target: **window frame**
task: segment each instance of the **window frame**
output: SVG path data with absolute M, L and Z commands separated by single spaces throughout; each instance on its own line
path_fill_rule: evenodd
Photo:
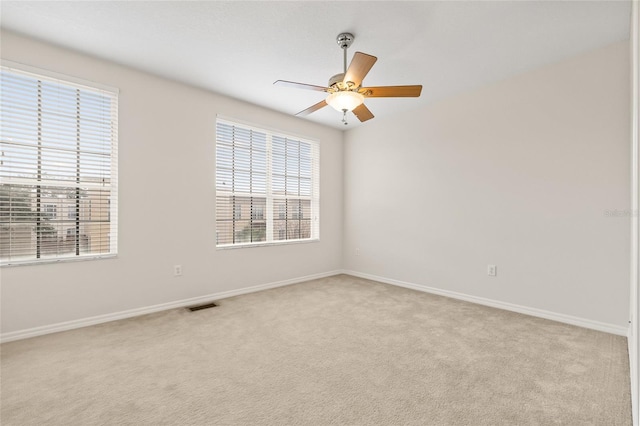
M 118 129 L 119 109 L 119 89 L 114 87 L 64 74 L 51 71 L 8 60 L 2 59 L 0 65 L 1 71 L 26 76 L 41 81 L 49 82 L 80 91 L 96 92 L 101 93 L 111 98 L 111 135 L 109 159 L 110 171 L 110 181 L 108 187 L 110 193 L 106 210 L 107 220 L 109 224 L 108 240 L 109 252 L 101 253 L 80 253 L 76 250 L 74 254 L 65 255 L 57 257 L 40 257 L 38 249 L 34 258 L 0 259 L 0 267 L 29 266 L 44 264 L 82 261 L 109 258 L 118 257 L 118 147 L 119 133 Z M 21 185 L 34 186 L 33 178 L 14 178 L 2 179 L 2 184 L 11 185 Z M 62 189 L 69 189 L 82 190 L 83 183 L 72 182 L 67 185 L 58 185 Z M 44 199 L 37 195 L 36 204 L 40 210 L 38 214 L 45 211 Z M 59 219 L 61 214 L 64 215 L 65 206 L 56 206 L 55 217 Z M 41 226 L 38 218 L 35 225 L 37 233 Z M 78 153 L 86 152 L 79 149 Z M 76 206 L 76 215 L 79 211 Z
M 215 134 L 216 157 L 214 162 L 215 166 L 215 181 L 214 185 L 216 208 L 215 224 L 216 228 L 216 250 L 222 250 L 281 245 L 311 243 L 320 241 L 320 145 L 318 141 L 305 137 L 263 126 L 257 125 L 218 115 L 216 119 Z M 267 143 L 267 150 L 266 195 L 247 193 L 218 191 L 218 160 L 217 156 L 218 142 L 218 123 L 239 127 L 243 129 L 266 134 Z M 219 244 L 220 233 L 218 227 L 218 196 L 229 196 L 250 197 L 264 199 L 265 203 L 262 217 L 266 224 L 266 239 L 262 241 L 223 244 Z M 308 144 L 311 152 L 311 196 L 291 195 L 277 195 L 273 193 L 273 154 L 272 143 L 274 137 L 277 137 Z M 302 218 L 296 219 L 279 217 L 274 204 L 274 200 L 308 200 L 310 204 L 310 213 L 309 222 L 310 234 L 309 238 L 283 239 L 276 239 L 274 233 L 275 222 L 282 220 L 301 220 Z M 253 220 L 253 211 L 248 216 Z

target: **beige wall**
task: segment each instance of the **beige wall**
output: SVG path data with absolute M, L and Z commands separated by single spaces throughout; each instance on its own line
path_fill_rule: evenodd
M 344 266 L 347 270 L 589 320 L 626 330 L 628 320 L 629 270 L 630 202 L 629 95 L 629 43 L 622 42 L 487 86 L 415 111 L 371 122 L 346 133 L 345 162 Z M 497 264 L 498 277 L 487 277 L 487 264 Z
M 640 330 L 640 318 L 638 310 L 639 303 L 640 271 L 639 267 L 640 259 L 640 159 L 640 141 L 639 137 L 640 121 L 640 6 L 637 2 L 633 2 L 631 20 L 631 44 L 630 54 L 632 61 L 630 68 L 631 72 L 632 116 L 631 114 L 632 177 L 631 210 L 635 212 L 632 218 L 631 247 L 631 257 L 630 302 L 631 318 L 629 332 L 629 351 L 632 399 L 633 424 L 637 426 L 640 422 L 640 403 L 639 398 L 640 368 L 638 331 Z
M 4 333 L 181 300 L 194 297 L 333 271 L 341 268 L 342 194 L 342 132 L 299 119 L 39 42 L 3 31 L 1 41 L 2 58 L 120 88 L 119 115 L 119 256 L 115 259 L 5 268 L 1 270 L 2 329 Z M 216 113 L 320 141 L 321 162 L 321 227 L 320 242 L 245 249 L 215 250 L 215 123 Z M 173 267 L 182 264 L 184 276 L 177 278 L 173 276 Z

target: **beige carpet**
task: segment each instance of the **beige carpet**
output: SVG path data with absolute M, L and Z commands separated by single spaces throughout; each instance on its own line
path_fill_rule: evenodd
M 223 300 L 217 308 L 192 313 L 179 309 L 1 345 L 1 425 L 480 425 L 631 425 L 627 346 L 625 338 L 386 285 L 343 275 Z

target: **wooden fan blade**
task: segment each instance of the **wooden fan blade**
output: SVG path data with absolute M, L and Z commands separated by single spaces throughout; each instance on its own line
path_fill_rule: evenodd
M 319 86 L 307 84 L 288 81 L 280 80 L 274 81 L 274 85 L 286 87 L 302 89 L 318 91 L 327 91 L 328 88 L 326 87 Z
M 351 62 L 348 68 L 343 81 L 346 82 L 353 82 L 356 88 L 360 86 L 364 78 L 370 70 L 377 60 L 377 57 L 362 53 L 363 52 L 356 52 L 353 57 Z
M 392 86 L 370 87 L 363 87 L 358 91 L 366 97 L 418 97 L 421 95 L 422 85 L 408 85 L 406 86 Z
M 372 118 L 374 118 L 374 116 L 370 110 L 363 104 L 361 104 L 352 111 L 361 122 L 364 122 Z
M 327 106 L 327 104 L 325 100 L 323 100 L 315 104 L 308 108 L 295 114 L 297 116 L 305 116 L 310 114 L 326 106 Z

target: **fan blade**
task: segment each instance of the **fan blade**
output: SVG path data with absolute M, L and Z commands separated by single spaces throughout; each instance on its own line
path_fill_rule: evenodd
M 325 87 L 307 84 L 288 81 L 280 80 L 274 81 L 274 85 L 282 86 L 286 87 L 302 89 L 318 91 L 325 91 L 329 88 Z
M 356 52 L 353 57 L 351 62 L 345 74 L 343 82 L 353 82 L 356 88 L 360 86 L 364 78 L 370 70 L 377 60 L 377 57 L 362 53 L 363 52 Z
M 374 118 L 374 116 L 368 108 L 363 104 L 361 104 L 352 111 L 361 122 L 364 122 L 372 118 Z
M 418 97 L 421 95 L 422 85 L 409 85 L 407 86 L 392 86 L 370 87 L 363 87 L 358 91 L 366 97 Z
M 323 100 L 306 109 L 295 114 L 297 116 L 305 116 L 310 114 L 326 106 L 327 106 L 327 104 L 325 100 Z

